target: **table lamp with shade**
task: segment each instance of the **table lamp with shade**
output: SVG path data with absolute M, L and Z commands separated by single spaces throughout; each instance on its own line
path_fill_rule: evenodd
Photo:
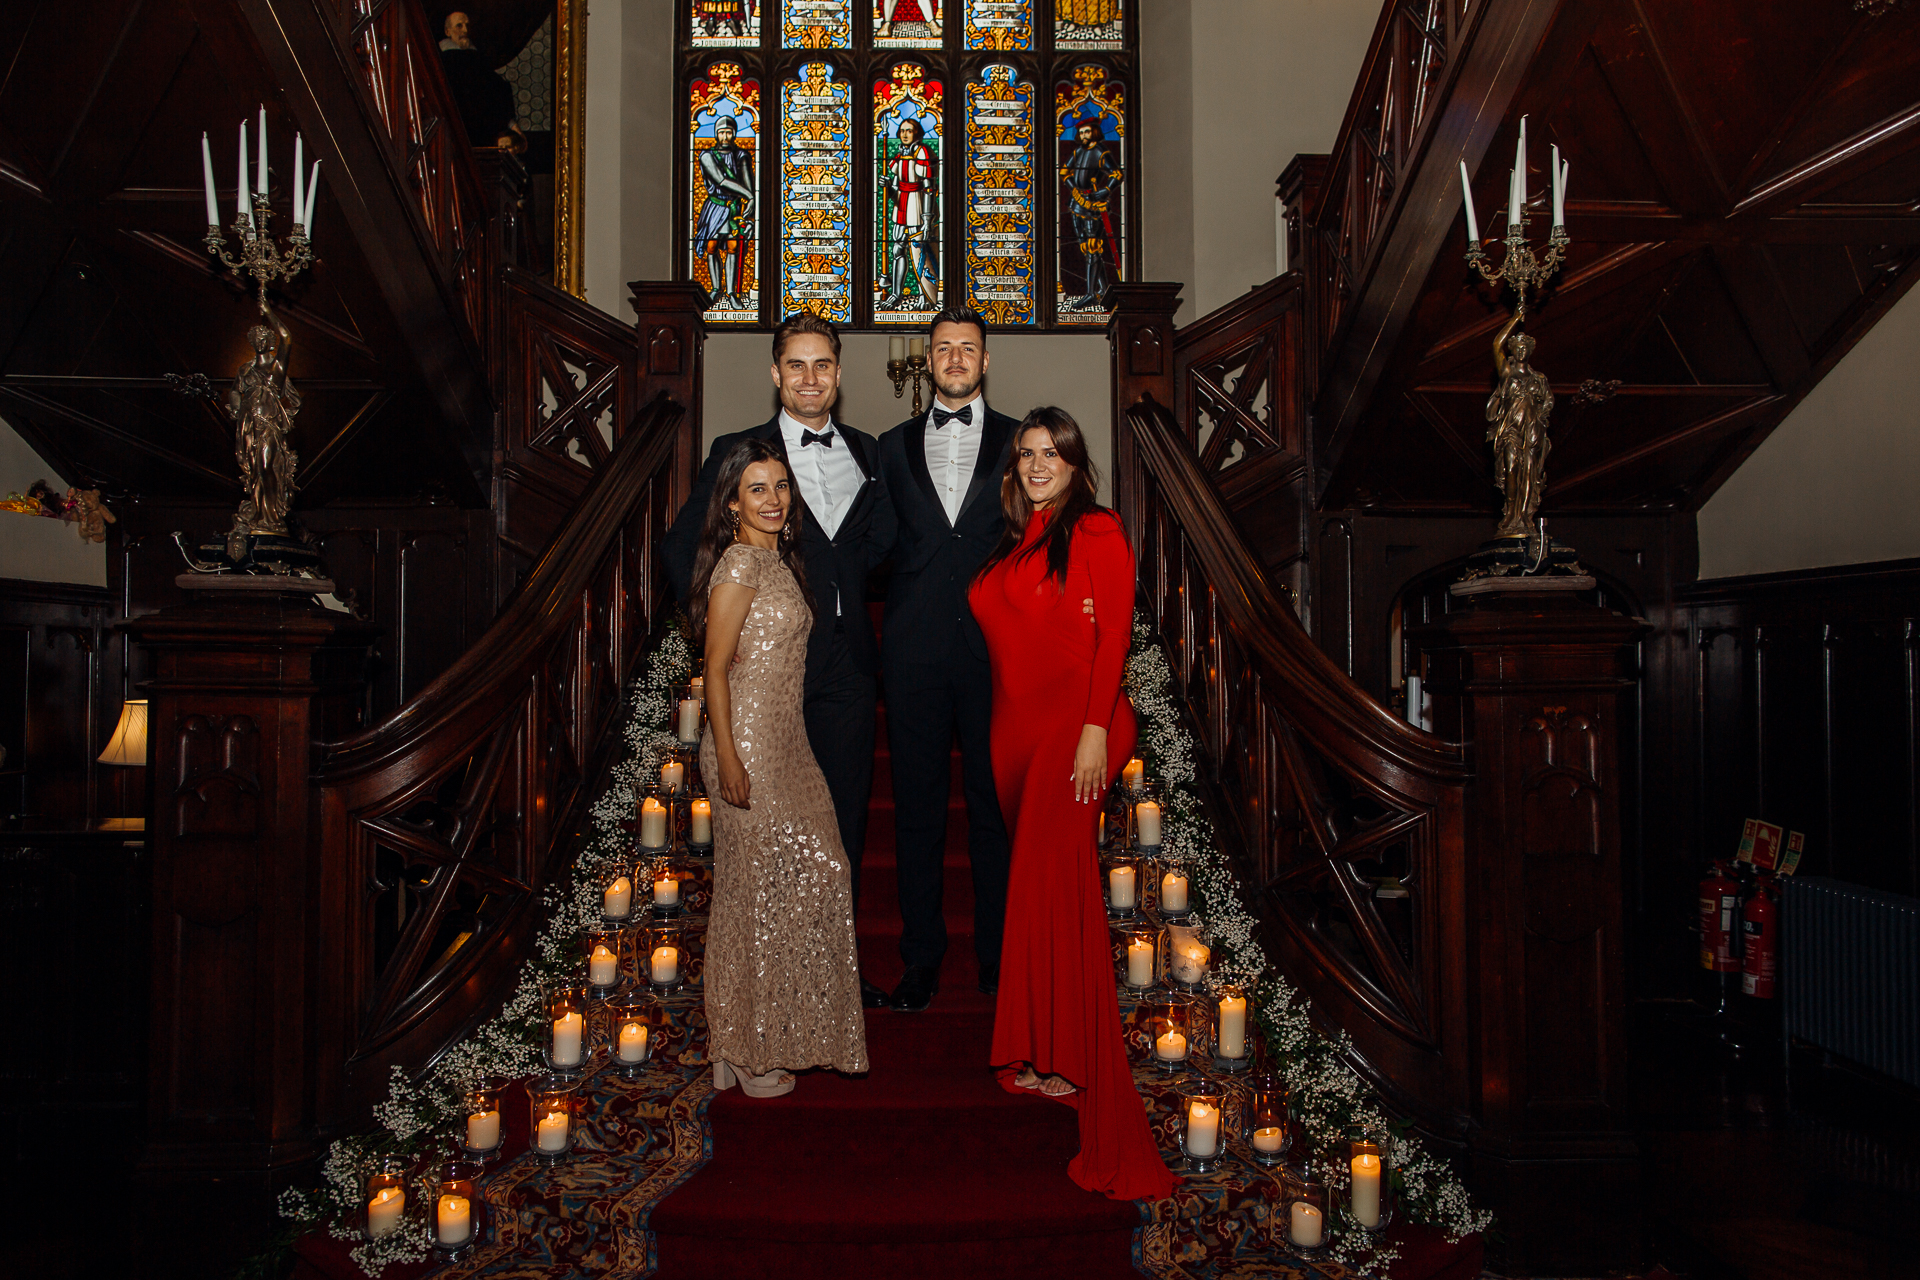
M 105 749 L 98 758 L 99 763 L 127 767 L 144 767 L 148 762 L 147 730 L 148 724 L 148 699 L 130 699 L 124 702 L 119 721 Z M 145 830 L 145 817 L 115 817 L 104 819 L 99 826 L 103 830 Z

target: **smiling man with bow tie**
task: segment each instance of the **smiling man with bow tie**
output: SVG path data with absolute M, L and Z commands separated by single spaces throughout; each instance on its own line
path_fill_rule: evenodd
M 700 530 L 722 460 L 737 442 L 751 437 L 779 444 L 805 507 L 800 535 L 806 574 L 816 608 L 804 676 L 804 712 L 809 743 L 827 783 L 850 868 L 856 911 L 873 765 L 878 648 L 866 602 L 865 581 L 894 540 L 894 511 L 879 474 L 878 445 L 872 436 L 832 420 L 840 383 L 840 337 L 832 323 L 804 311 L 784 319 L 774 333 L 772 377 L 782 406 L 775 418 L 755 428 L 715 438 L 690 496 L 664 542 L 666 565 L 678 596 L 687 599 Z M 889 1005 L 890 995 L 862 979 L 862 1001 L 870 1009 Z
M 988 360 L 984 320 L 972 310 L 950 309 L 935 317 L 929 335 L 929 365 L 937 394 L 930 413 L 903 422 L 880 438 L 880 472 L 893 506 L 898 530 L 887 594 L 882 660 L 894 794 L 904 976 L 894 995 L 894 1008 L 918 1012 L 932 1002 L 948 937 L 941 911 L 952 742 L 960 738 L 974 900 L 975 945 L 982 991 L 997 989 L 1010 847 L 993 779 L 989 730 L 992 684 L 985 641 L 966 600 L 972 578 L 1003 533 L 1000 485 L 1016 420 L 990 410 L 982 391 Z

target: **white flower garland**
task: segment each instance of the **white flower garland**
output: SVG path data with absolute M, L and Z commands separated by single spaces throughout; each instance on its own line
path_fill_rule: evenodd
M 621 825 L 633 818 L 642 780 L 651 778 L 677 745 L 669 731 L 672 686 L 688 680 L 693 662 L 688 642 L 677 627 L 670 627 L 631 690 L 628 721 L 622 730 L 628 753 L 613 770 L 609 786 L 589 810 L 587 838 L 569 876 L 548 889 L 540 902 L 549 915 L 515 987 L 499 1014 L 446 1051 L 421 1081 L 410 1081 L 400 1066 L 393 1066 L 388 1098 L 372 1110 L 377 1129 L 333 1142 L 323 1168 L 323 1185 L 317 1190 L 288 1189 L 279 1200 L 280 1215 L 296 1226 L 310 1228 L 324 1221 L 337 1239 L 358 1239 L 367 1179 L 390 1159 L 412 1166 L 436 1134 L 454 1133 L 465 1089 L 482 1075 L 523 1078 L 542 1068 L 542 981 L 577 973 L 580 931 L 601 919 L 603 879 L 632 861 L 633 835 Z M 353 1248 L 351 1258 L 371 1276 L 393 1263 L 424 1260 L 425 1186 L 410 1186 L 402 1228 Z
M 1163 859 L 1184 867 L 1195 895 L 1194 923 L 1206 923 L 1213 951 L 1209 984 L 1232 983 L 1254 993 L 1270 1056 L 1291 1091 L 1312 1163 L 1337 1203 L 1344 1203 L 1351 1170 L 1339 1150 L 1353 1129 L 1392 1133 L 1391 1161 L 1403 1210 L 1410 1220 L 1442 1228 L 1450 1242 L 1487 1229 L 1493 1215 L 1472 1207 L 1468 1194 L 1449 1166 L 1418 1143 L 1404 1123 L 1391 1122 L 1364 1081 L 1347 1063 L 1349 1043 L 1344 1033 L 1331 1040 L 1312 1027 L 1308 1001 L 1269 965 L 1227 857 L 1218 847 L 1196 791 L 1193 741 L 1183 726 L 1173 693 L 1172 671 L 1144 613 L 1136 613 L 1125 679 L 1127 692 L 1141 723 L 1138 753 L 1161 786 Z M 1397 1249 L 1348 1223 L 1342 1211 L 1328 1216 L 1332 1256 L 1349 1267 L 1383 1272 L 1398 1256 Z

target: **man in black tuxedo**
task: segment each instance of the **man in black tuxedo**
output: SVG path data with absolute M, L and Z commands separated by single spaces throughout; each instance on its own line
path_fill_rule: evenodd
M 989 410 L 981 390 L 988 362 L 984 321 L 972 310 L 948 309 L 935 318 L 930 331 L 929 365 L 937 393 L 933 409 L 880 437 L 880 474 L 895 508 L 898 529 L 883 630 L 883 669 L 895 804 L 904 976 L 893 997 L 896 1010 L 925 1010 L 935 991 L 948 936 L 941 911 L 952 741 L 959 734 L 975 903 L 975 941 L 983 992 L 996 992 L 1009 865 L 1009 841 L 994 785 L 990 750 L 991 673 L 986 644 L 966 598 L 973 576 L 1000 538 L 1004 527 L 999 490 L 1017 420 Z
M 893 542 L 895 515 L 880 474 L 874 437 L 831 420 L 840 380 L 840 338 L 832 323 L 804 311 L 789 317 L 774 331 L 772 376 L 783 408 L 775 418 L 755 428 L 715 438 L 688 502 L 676 518 L 663 546 L 669 574 L 682 601 L 698 585 L 690 582 L 700 534 L 720 466 L 728 451 L 742 439 L 756 438 L 778 443 L 807 510 L 801 536 L 806 572 L 816 611 L 808 648 L 804 685 L 804 711 L 809 741 L 829 787 L 850 869 L 856 910 L 873 764 L 878 650 L 864 591 L 868 574 Z M 889 994 L 862 979 L 863 1004 L 873 1009 L 888 1006 Z

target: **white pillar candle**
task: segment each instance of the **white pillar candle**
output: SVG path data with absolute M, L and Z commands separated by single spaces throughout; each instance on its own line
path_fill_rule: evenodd
M 237 217 L 244 224 L 251 225 L 250 201 L 249 162 L 247 142 L 247 125 L 243 119 L 239 127 L 239 160 L 237 194 Z
M 202 140 L 203 178 L 206 213 L 209 226 L 218 227 L 219 217 L 217 206 L 217 195 L 208 135 L 203 131 Z
M 606 917 L 614 919 L 625 919 L 631 912 L 632 883 L 627 876 L 620 876 L 608 886 L 603 895 L 603 913 Z
M 491 1151 L 500 1142 L 500 1112 L 495 1108 L 468 1115 L 466 1145 L 471 1151 Z
M 1216 1154 L 1219 1146 L 1219 1129 L 1220 1115 L 1218 1109 L 1198 1100 L 1189 1103 L 1186 1132 L 1186 1151 L 1189 1156 L 1205 1159 Z
M 400 1226 L 406 1198 L 404 1190 L 398 1187 L 382 1187 L 368 1204 L 368 1235 L 376 1239 L 391 1233 Z
M 1161 1059 L 1173 1061 L 1183 1060 L 1187 1054 L 1187 1039 L 1178 1029 L 1169 1029 L 1158 1038 L 1155 1043 L 1156 1055 Z
M 904 336 L 892 336 L 889 340 L 889 361 L 904 361 L 906 354 L 906 346 Z
M 1185 875 L 1175 871 L 1169 871 L 1163 875 L 1160 885 L 1161 909 L 1167 912 L 1185 912 L 1188 908 L 1189 882 Z
M 1139 846 L 1148 847 L 1158 846 L 1161 841 L 1162 812 L 1159 804 L 1152 800 L 1143 800 L 1136 805 L 1136 820 Z
M 597 944 L 589 959 L 589 972 L 590 982 L 596 986 L 612 986 L 618 979 L 618 959 L 614 952 L 602 944 Z
M 1313 1205 L 1303 1201 L 1296 1201 L 1291 1205 L 1290 1216 L 1289 1238 L 1294 1245 L 1306 1248 L 1316 1248 L 1321 1245 L 1324 1233 L 1324 1220 L 1321 1211 Z
M 536 1133 L 536 1145 L 539 1150 L 551 1152 L 562 1150 L 566 1147 L 568 1139 L 569 1117 L 566 1111 L 558 1110 L 543 1116 L 538 1123 Z
M 640 837 L 642 845 L 651 848 L 661 848 L 667 844 L 667 809 L 657 798 L 649 797 L 643 803 L 641 814 L 641 830 Z
M 1282 1151 L 1284 1143 L 1284 1130 L 1277 1126 L 1264 1126 L 1254 1130 L 1252 1137 L 1252 1145 L 1258 1152 L 1271 1153 Z
M 1464 200 L 1467 225 L 1467 237 L 1470 242 L 1478 242 L 1479 238 L 1476 214 L 1473 202 L 1468 172 L 1462 159 L 1459 164 Z
M 669 874 L 655 880 L 653 887 L 653 901 L 658 906 L 677 906 L 680 900 L 680 890 L 679 881 Z
M 671 791 L 678 791 L 684 779 L 685 771 L 683 763 L 677 760 L 673 760 L 662 766 L 661 773 L 662 786 Z
M 1138 792 L 1144 784 L 1144 761 L 1136 757 L 1129 760 L 1123 769 L 1123 784 L 1129 792 Z
M 306 229 L 310 241 L 313 237 L 318 179 L 321 162 L 317 159 L 311 168 L 306 190 L 305 204 L 301 220 Z
M 925 349 L 925 341 L 923 337 L 916 336 L 909 339 L 909 354 L 911 358 L 918 359 L 924 357 Z
M 1244 997 L 1228 996 L 1221 998 L 1218 1005 L 1218 1020 L 1219 1024 L 1217 1041 L 1219 1057 L 1229 1059 L 1238 1059 L 1246 1055 L 1246 1038 L 1247 1002 Z
M 579 1012 L 569 1012 L 552 1022 L 552 1064 L 561 1067 L 575 1066 L 581 1061 L 582 1053 L 583 1017 Z
M 1378 1156 L 1364 1153 L 1351 1158 L 1352 1188 L 1350 1202 L 1353 1218 L 1364 1227 L 1374 1229 L 1380 1222 L 1381 1162 Z
M 698 698 L 690 696 L 678 702 L 678 739 L 685 744 L 698 740 L 700 732 L 700 702 Z
M 693 800 L 690 807 L 690 839 L 692 843 L 704 845 L 712 842 L 712 807 L 710 801 L 704 797 Z
M 1131 866 L 1118 866 L 1109 870 L 1109 897 L 1111 907 L 1117 910 L 1132 909 L 1136 904 L 1136 869 Z
M 1182 983 L 1191 984 L 1198 983 L 1204 974 L 1211 951 L 1205 945 L 1197 943 L 1181 943 L 1174 950 L 1171 967 L 1174 978 Z
M 651 980 L 656 984 L 669 985 L 677 980 L 679 953 L 677 948 L 670 946 L 662 946 L 653 950 L 650 959 Z
M 694 696 L 700 699 L 704 703 L 705 692 L 704 689 L 704 678 L 701 676 L 695 676 L 690 680 L 690 685 Z
M 295 223 L 302 223 L 305 205 L 304 194 L 304 159 L 303 136 L 297 132 L 293 168 L 293 193 L 292 218 Z
M 641 1061 L 645 1056 L 648 1038 L 648 1028 L 641 1023 L 629 1022 L 621 1025 L 617 1043 L 617 1057 L 620 1062 L 633 1063 Z
M 449 1193 L 439 1196 L 437 1206 L 437 1239 L 441 1245 L 457 1245 L 465 1243 L 471 1234 L 471 1208 L 469 1200 L 464 1196 Z
M 1153 978 L 1154 947 L 1151 941 L 1144 940 L 1129 941 L 1127 953 L 1127 981 L 1130 986 L 1143 988 L 1152 984 Z

